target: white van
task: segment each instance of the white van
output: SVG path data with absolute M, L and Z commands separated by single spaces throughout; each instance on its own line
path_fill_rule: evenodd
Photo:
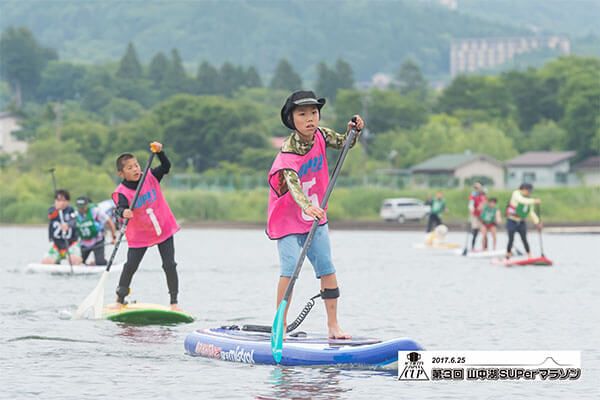
M 382 204 L 380 211 L 380 217 L 386 221 L 396 221 L 403 224 L 406 220 L 420 220 L 428 216 L 430 212 L 430 206 L 424 204 L 424 202 L 420 200 L 412 198 L 395 198 L 391 199 L 385 199 Z

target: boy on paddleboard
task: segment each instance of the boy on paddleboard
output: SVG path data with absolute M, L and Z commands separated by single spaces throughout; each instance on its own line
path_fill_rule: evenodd
M 162 144 L 154 141 L 150 146 L 152 152 L 156 153 L 162 165 L 150 170 L 145 179 L 134 209 L 132 211 L 130 203 L 133 199 L 138 183 L 142 175 L 142 170 L 135 156 L 129 153 L 122 154 L 115 160 L 119 176 L 123 179 L 112 195 L 113 200 L 116 205 L 116 213 L 119 217 L 129 219 L 126 231 L 126 236 L 129 248 L 126 262 L 121 273 L 118 286 L 116 291 L 118 304 L 125 305 L 125 297 L 129 294 L 131 281 L 148 247 L 157 245 L 162 259 L 162 267 L 166 275 L 172 310 L 178 310 L 178 277 L 174 255 L 174 246 L 173 235 L 180 229 L 161 190 L 160 181 L 169 172 L 171 165 L 169 160 L 162 150 Z
M 280 261 L 280 276 L 277 293 L 277 307 L 282 301 L 309 231 L 314 220 L 318 218 L 320 225 L 316 231 L 307 255 L 313 267 L 316 277 L 320 279 L 321 295 L 325 303 L 327 318 L 328 334 L 330 338 L 351 338 L 339 326 L 337 318 L 337 307 L 339 292 L 335 268 L 332 262 L 326 212 L 319 205 L 325 194 L 329 181 L 329 174 L 325 147 L 342 148 L 350 129 L 355 127 L 360 132 L 364 126 L 363 120 L 357 115 L 355 122 L 349 122 L 347 134 L 340 134 L 330 129 L 319 126 L 321 108 L 325 105 L 325 98 L 319 98 L 311 91 L 297 91 L 288 97 L 281 111 L 281 118 L 284 125 L 292 131 L 283 144 L 268 174 L 270 189 L 268 207 L 267 234 L 270 239 L 276 240 Z
M 70 195 L 68 190 L 60 189 L 55 192 L 54 205 L 48 209 L 48 217 L 49 221 L 48 230 L 49 239 L 51 242 L 51 246 L 49 250 L 42 260 L 42 264 L 58 264 L 69 256 L 71 264 L 81 264 L 80 248 L 77 239 L 77 234 L 75 228 L 75 211 L 70 205 Z
M 507 222 L 506 227 L 508 234 L 508 242 L 506 256 L 508 260 L 512 255 L 512 249 L 515 233 L 519 233 L 529 259 L 531 256 L 530 247 L 527 240 L 527 226 L 525 220 L 528 216 L 530 217 L 538 229 L 542 228 L 541 222 L 531 206 L 542 203 L 540 199 L 530 197 L 533 187 L 531 183 L 522 183 L 519 188 L 512 193 L 511 198 L 506 209 Z
M 478 181 L 473 184 L 473 190 L 470 194 L 469 198 L 468 207 L 470 215 L 471 233 L 472 235 L 471 250 L 474 250 L 476 242 L 476 240 L 482 224 L 480 216 L 483 205 L 487 199 L 482 183 Z
M 76 201 L 77 210 L 76 215 L 76 225 L 78 234 L 80 238 L 80 243 L 82 259 L 84 264 L 93 251 L 95 265 L 107 265 L 104 248 L 105 246 L 105 237 L 104 233 L 106 224 L 110 228 L 112 236 L 112 243 L 115 244 L 116 240 L 116 228 L 111 218 L 102 211 L 99 207 L 94 204 L 85 196 L 80 196 Z
M 491 198 L 486 202 L 485 202 L 481 212 L 480 218 L 482 223 L 481 229 L 483 244 L 483 251 L 488 251 L 488 238 L 487 232 L 491 233 L 493 246 L 492 247 L 493 250 L 496 250 L 497 238 L 497 225 L 502 222 L 501 214 L 499 209 L 497 206 L 497 198 Z

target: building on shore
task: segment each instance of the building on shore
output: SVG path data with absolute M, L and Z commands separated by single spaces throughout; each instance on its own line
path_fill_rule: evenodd
M 18 118 L 7 112 L 0 112 L 0 154 L 7 154 L 24 153 L 27 149 L 27 142 L 16 139 L 14 133 L 21 129 Z
M 436 156 L 416 165 L 411 168 L 412 178 L 412 182 L 414 186 L 423 188 L 434 187 L 460 187 L 469 186 L 476 181 L 480 181 L 487 186 L 492 186 L 496 188 L 504 188 L 504 169 L 502 163 L 487 155 L 483 154 L 475 154 L 468 151 L 464 153 L 452 154 L 443 154 Z
M 577 176 L 583 185 L 588 186 L 600 186 L 600 156 L 593 156 L 585 159 L 578 163 L 573 166 L 573 171 Z
M 450 57 L 450 76 L 454 77 L 459 74 L 470 73 L 485 69 L 496 67 L 510 61 L 517 55 L 545 49 L 549 49 L 557 51 L 564 56 L 570 54 L 571 49 L 571 45 L 570 41 L 567 37 L 559 35 L 552 35 L 550 36 L 501 37 L 491 38 L 474 38 L 456 39 L 451 42 Z
M 518 187 L 522 182 L 530 183 L 538 187 L 555 187 L 568 186 L 580 184 L 579 178 L 572 172 L 570 163 L 572 159 L 577 154 L 573 151 L 564 151 L 560 152 L 552 151 L 530 151 L 522 154 L 506 162 L 506 181 L 507 187 L 511 188 Z

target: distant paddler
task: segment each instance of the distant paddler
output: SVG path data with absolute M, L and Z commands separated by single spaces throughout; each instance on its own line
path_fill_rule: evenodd
M 469 197 L 468 207 L 470 215 L 471 235 L 472 235 L 471 246 L 471 250 L 474 250 L 477 237 L 482 225 L 481 219 L 480 217 L 483 206 L 487 198 L 482 184 L 478 181 L 473 184 L 473 190 Z
M 438 191 L 433 199 L 429 200 L 430 210 L 426 232 L 429 233 L 435 228 L 443 223 L 441 217 L 441 216 L 446 210 L 446 204 L 445 200 L 441 191 Z
M 533 185 L 529 183 L 522 183 L 519 188 L 512 193 L 511 198 L 506 209 L 507 222 L 506 226 L 508 234 L 508 242 L 506 256 L 508 260 L 512 255 L 512 249 L 515 233 L 519 233 L 527 254 L 528 258 L 532 258 L 529 244 L 527 240 L 527 228 L 525 220 L 528 216 L 532 219 L 537 228 L 541 230 L 542 225 L 532 206 L 541 203 L 540 198 L 530 198 L 533 189 Z
M 500 211 L 497 205 L 497 198 L 491 198 L 485 202 L 480 215 L 482 225 L 481 229 L 483 244 L 483 251 L 488 251 L 488 238 L 487 232 L 491 233 L 493 245 L 492 246 L 492 250 L 496 250 L 497 240 L 497 225 L 502 223 L 502 219 Z
M 82 262 L 75 225 L 75 211 L 70 205 L 70 195 L 68 191 L 63 189 L 55 190 L 54 199 L 54 205 L 48 209 L 48 217 L 49 221 L 48 228 L 48 234 L 51 246 L 47 253 L 42 260 L 42 264 L 60 264 L 61 260 L 66 259 L 73 265 L 81 264 Z
M 104 233 L 106 224 L 110 228 L 112 236 L 112 243 L 115 244 L 116 240 L 116 228 L 111 218 L 107 215 L 86 196 L 80 196 L 76 201 L 77 212 L 76 213 L 76 225 L 78 234 L 80 238 L 81 253 L 84 264 L 93 251 L 94 257 L 95 265 L 107 265 L 107 261 L 105 258 L 105 237 Z

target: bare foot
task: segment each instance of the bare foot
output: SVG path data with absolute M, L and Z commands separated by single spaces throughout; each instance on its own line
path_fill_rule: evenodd
M 114 310 L 119 310 L 125 307 L 125 305 L 121 303 L 117 302 L 112 304 L 111 304 L 106 307 L 107 309 Z
M 331 339 L 351 339 L 351 335 L 344 332 L 343 331 L 339 326 L 340 325 L 335 325 L 337 326 L 329 327 L 328 331 L 328 337 Z
M 179 304 L 171 304 L 170 307 L 172 311 L 183 312 L 183 310 L 177 305 Z

